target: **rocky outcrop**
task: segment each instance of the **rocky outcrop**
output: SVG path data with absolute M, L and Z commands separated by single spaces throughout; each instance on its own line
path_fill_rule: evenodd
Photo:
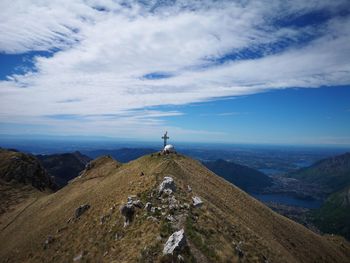
M 142 202 L 139 200 L 133 200 L 134 197 L 133 196 L 129 196 L 128 198 L 128 202 L 125 204 L 121 206 L 120 211 L 124 218 L 124 227 L 125 227 L 130 224 L 133 220 L 135 212 L 135 208 L 142 208 L 143 206 Z
M 164 255 L 173 254 L 175 250 L 177 252 L 178 252 L 182 250 L 186 245 L 187 243 L 184 231 L 184 229 L 182 229 L 178 231 L 173 233 L 168 239 L 164 246 L 163 253 Z
M 163 181 L 162 182 L 159 187 L 159 194 L 165 193 L 170 194 L 176 191 L 176 186 L 174 181 L 172 177 L 164 177 Z
M 133 204 L 128 202 L 128 203 L 121 206 L 120 211 L 124 218 L 124 227 L 128 226 L 132 221 L 135 213 L 135 209 L 133 205 Z

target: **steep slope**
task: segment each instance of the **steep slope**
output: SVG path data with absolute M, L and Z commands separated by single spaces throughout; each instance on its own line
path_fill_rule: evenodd
M 309 167 L 304 168 L 292 173 L 288 174 L 288 176 L 301 180 L 308 183 L 316 184 L 326 189 L 331 193 L 344 189 L 344 187 L 350 186 L 350 153 L 346 153 L 341 155 L 325 159 L 318 162 Z
M 220 159 L 212 162 L 205 162 L 203 163 L 207 168 L 228 181 L 233 184 L 246 191 L 253 191 L 267 187 L 272 185 L 272 179 L 266 175 L 254 169 L 245 166 Z
M 10 224 L 0 231 L 0 257 L 6 262 L 71 262 L 74 258 L 74 262 L 173 262 L 182 261 L 189 262 L 348 262 L 350 258 L 350 246 L 344 239 L 337 237 L 322 237 L 294 222 L 277 214 L 239 189 L 213 173 L 198 162 L 180 155 L 164 155 L 152 154 L 121 166 L 110 158 L 101 158 L 87 171 L 56 193 L 40 198 L 28 209 L 24 211 Z M 176 252 L 174 257 L 162 254 L 163 246 L 173 232 L 183 228 L 187 239 L 187 245 L 183 250 Z M 139 199 L 144 205 L 149 201 L 155 209 L 144 209 L 139 202 L 134 202 L 141 208 L 134 208 L 135 214 L 129 225 L 124 227 L 124 220 L 119 210 L 120 205 L 126 204 L 128 196 L 131 208 L 134 200 Z M 165 177 L 172 177 L 177 189 L 160 195 L 159 187 Z M 203 205 L 196 207 L 190 204 L 196 195 L 203 201 Z
M 71 153 L 67 153 L 48 155 L 38 155 L 37 157 L 40 161 L 45 169 L 49 172 L 50 175 L 54 176 L 55 180 L 59 187 L 65 186 L 69 181 L 78 176 L 81 171 L 85 169 L 86 164 L 91 160 L 89 157 L 84 155 L 79 152 L 75 152 Z

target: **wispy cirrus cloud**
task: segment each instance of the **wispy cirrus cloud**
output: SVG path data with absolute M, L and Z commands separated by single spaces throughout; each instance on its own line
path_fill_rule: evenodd
M 31 51 L 52 51 L 51 57 L 36 56 L 33 70 L 21 75 L 13 75 L 0 82 L 0 121 L 16 120 L 20 122 L 30 119 L 39 123 L 44 116 L 81 116 L 74 121 L 81 121 L 83 126 L 90 122 L 116 128 L 122 125 L 135 129 L 147 126 L 164 126 L 163 118 L 182 114 L 178 112 L 139 112 L 144 108 L 170 104 L 174 105 L 205 101 L 222 97 L 247 95 L 274 89 L 301 87 L 316 88 L 322 86 L 348 85 L 350 81 L 350 16 L 344 10 L 350 7 L 347 1 L 270 1 L 268 5 L 262 1 L 197 1 L 190 3 L 186 1 L 167 2 L 161 1 L 150 1 L 146 4 L 136 1 L 85 1 L 38 1 L 2 1 L 0 5 L 2 12 L 0 16 L 0 53 L 15 54 Z M 301 18 L 316 13 L 321 14 L 316 22 L 303 23 Z M 57 118 L 52 125 L 59 125 Z

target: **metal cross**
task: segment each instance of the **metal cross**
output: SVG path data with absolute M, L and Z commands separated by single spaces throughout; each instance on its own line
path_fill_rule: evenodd
M 169 137 L 167 135 L 167 131 L 166 131 L 163 137 L 161 137 L 164 141 L 164 148 L 167 144 L 167 139 L 169 139 Z

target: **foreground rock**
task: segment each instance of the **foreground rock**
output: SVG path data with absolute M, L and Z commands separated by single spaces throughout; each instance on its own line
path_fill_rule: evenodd
M 200 197 L 196 196 L 192 198 L 194 208 L 195 207 L 201 207 L 203 203 L 203 202 Z
M 89 204 L 85 204 L 80 206 L 75 210 L 75 216 L 76 220 L 78 218 L 90 208 L 90 205 Z
M 176 251 L 180 251 L 185 247 L 187 243 L 186 238 L 184 233 L 184 229 L 182 229 L 178 231 L 173 233 L 169 238 L 164 246 L 163 253 L 164 255 L 173 254 L 175 250 Z
M 164 177 L 163 181 L 162 182 L 159 187 L 159 194 L 162 194 L 163 192 L 167 192 L 167 194 L 171 194 L 171 193 L 176 191 L 176 186 L 174 181 L 172 177 Z

